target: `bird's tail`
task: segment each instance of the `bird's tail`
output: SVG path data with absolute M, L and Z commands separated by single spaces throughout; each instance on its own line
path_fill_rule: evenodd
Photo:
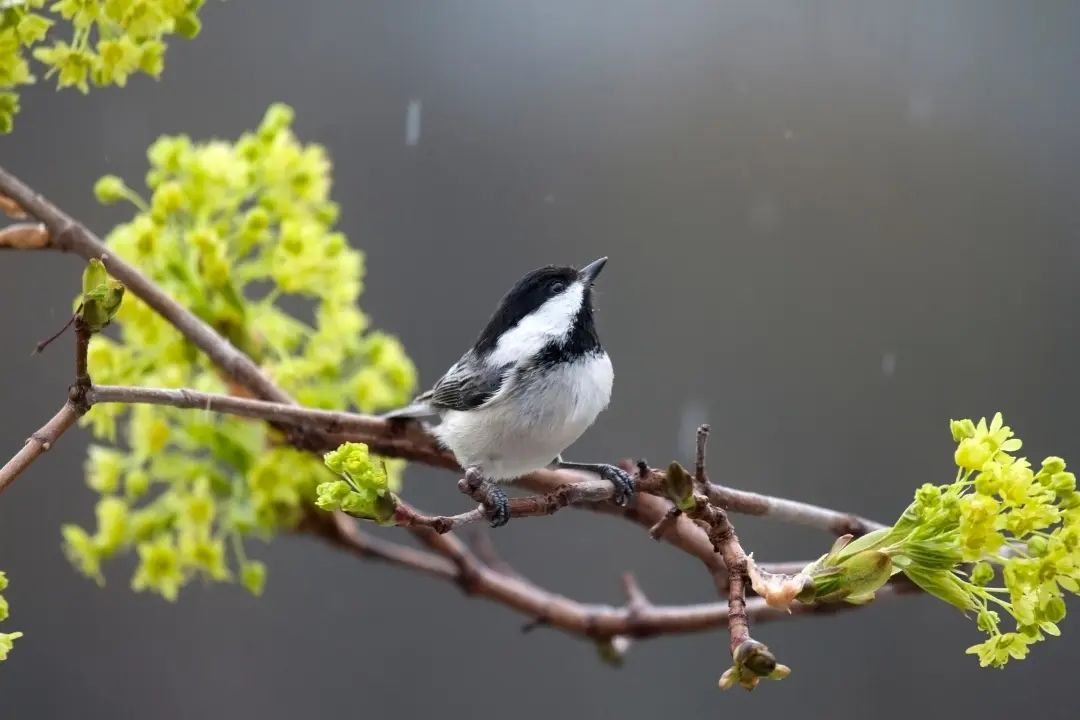
M 429 404 L 430 392 L 426 392 L 416 397 L 412 403 L 408 405 L 379 415 L 379 417 L 386 419 L 414 419 L 427 417 L 436 415 L 437 411 Z

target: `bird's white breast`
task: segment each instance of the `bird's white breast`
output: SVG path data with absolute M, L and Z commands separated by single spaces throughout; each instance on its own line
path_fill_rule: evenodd
M 479 409 L 465 412 L 449 411 L 435 431 L 464 467 L 478 466 L 490 480 L 508 480 L 546 466 L 581 436 L 610 401 L 613 378 L 612 364 L 606 353 L 598 353 L 542 370 L 522 371 L 496 400 Z

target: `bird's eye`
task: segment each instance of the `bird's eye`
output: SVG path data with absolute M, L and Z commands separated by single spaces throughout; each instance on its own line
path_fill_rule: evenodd
M 550 284 L 550 288 L 551 292 L 555 294 L 562 292 L 566 287 L 565 283 L 561 281 L 556 281 Z

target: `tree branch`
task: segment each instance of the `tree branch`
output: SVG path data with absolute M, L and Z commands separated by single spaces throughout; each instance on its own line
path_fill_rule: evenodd
M 725 511 L 750 513 L 818 527 L 838 534 L 864 532 L 879 525 L 859 517 L 803 503 L 734 490 L 707 483 L 703 445 L 699 447 L 698 480 L 708 517 L 674 516 L 663 494 L 665 473 L 640 465 L 638 486 L 641 491 L 633 507 L 621 510 L 608 501 L 613 490 L 608 483 L 562 471 L 537 471 L 517 481 L 522 487 L 545 488 L 543 495 L 513 500 L 511 508 L 519 517 L 547 514 L 570 505 L 617 513 L 651 528 L 666 517 L 663 538 L 702 560 L 730 602 L 670 607 L 651 605 L 632 580 L 625 580 L 627 606 L 587 605 L 544 590 L 518 575 L 502 572 L 484 563 L 450 530 L 481 519 L 479 509 L 453 516 L 428 516 L 402 502 L 399 520 L 428 550 L 412 548 L 371 536 L 342 514 L 309 513 L 300 528 L 362 557 L 377 559 L 456 582 L 464 592 L 500 602 L 546 625 L 599 640 L 701 630 L 728 623 L 733 651 L 750 643 L 748 623 L 786 616 L 757 598 L 746 599 L 745 557 Z M 0 167 L 0 208 L 17 217 L 33 216 L 45 226 L 18 224 L 0 231 L 0 247 L 24 249 L 54 249 L 104 261 L 107 271 L 169 322 L 232 379 L 258 399 L 252 399 L 195 392 L 91 385 L 85 364 L 86 342 L 77 340 L 80 355 L 71 399 L 0 472 L 0 491 L 75 422 L 82 410 L 94 404 L 110 402 L 153 404 L 240 415 L 294 428 L 289 441 L 306 450 L 331 449 L 347 439 L 366 442 L 374 452 L 456 470 L 459 466 L 423 424 L 299 407 L 246 356 L 131 265 L 109 254 L 99 237 Z M 797 613 L 830 613 L 848 606 L 794 606 Z M 886 586 L 880 595 L 894 595 L 897 586 Z
M 202 351 L 229 376 L 258 397 L 279 402 L 289 402 L 289 396 L 272 382 L 248 356 L 234 347 L 211 327 L 177 302 L 135 267 L 120 258 L 109 255 L 108 249 L 97 236 L 6 170 L 0 166 L 0 196 L 6 196 L 5 211 L 16 216 L 23 214 L 34 217 L 46 226 L 50 234 L 49 244 L 32 246 L 41 249 L 49 248 L 77 254 L 87 260 L 97 258 L 102 260 L 109 274 L 161 315 Z
M 86 394 L 90 404 L 111 403 L 163 405 L 243 416 L 296 427 L 325 440 L 325 446 L 317 449 L 330 449 L 347 440 L 366 442 L 374 452 L 385 456 L 399 457 L 442 468 L 461 470 L 455 459 L 422 424 L 414 421 L 396 421 L 354 413 L 305 408 L 294 404 L 200 392 L 188 389 L 162 389 L 119 386 L 95 386 Z M 819 507 L 811 504 L 723 487 L 710 483 L 704 486 L 711 502 L 730 511 L 816 527 L 832 533 L 860 535 L 882 526 L 878 523 L 850 514 Z M 545 470 L 527 475 L 516 482 L 527 487 L 535 483 L 550 485 L 545 479 L 556 478 L 564 484 L 580 476 L 570 470 Z M 664 470 L 647 469 L 638 484 L 648 493 L 660 493 L 665 479 Z M 595 501 L 608 499 L 598 496 Z
M 71 401 L 67 401 L 50 420 L 27 439 L 24 445 L 0 470 L 0 493 L 4 492 L 22 472 L 26 470 L 38 457 L 51 448 L 65 431 L 75 424 L 81 414 Z
M 76 375 L 74 384 L 69 388 L 68 398 L 58 412 L 43 426 L 29 437 L 21 450 L 0 469 L 0 493 L 7 489 L 21 473 L 41 455 L 49 450 L 58 440 L 89 408 L 84 397 L 91 381 L 87 369 L 87 355 L 91 332 L 81 319 L 75 318 L 76 329 L 75 360 Z

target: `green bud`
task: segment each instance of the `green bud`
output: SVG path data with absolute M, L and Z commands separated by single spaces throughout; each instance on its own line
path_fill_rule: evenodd
M 841 587 L 845 593 L 849 602 L 856 598 L 860 602 L 872 598 L 874 592 L 885 584 L 892 575 L 893 567 L 889 555 L 884 552 L 873 550 L 869 550 L 858 554 L 844 561 L 841 567 L 843 571 L 841 582 Z
M 790 668 L 777 662 L 770 650 L 762 643 L 752 640 L 747 640 L 738 646 L 733 655 L 733 666 L 724 672 L 719 681 L 720 688 L 726 690 L 738 684 L 748 690 L 754 689 L 762 678 L 780 680 L 790 675 Z
M 1050 456 L 1043 459 L 1040 474 L 1053 475 L 1064 471 L 1066 467 L 1066 463 L 1064 459 L 1056 456 Z
M 117 281 L 109 280 L 107 284 L 101 285 L 89 292 L 84 294 L 81 313 L 81 318 L 92 333 L 100 332 L 103 328 L 109 324 L 119 309 L 124 295 L 124 286 Z
M 767 676 L 775 670 L 777 662 L 774 656 L 765 644 L 751 639 L 739 645 L 733 657 L 735 664 L 759 676 Z
M 967 419 L 961 420 L 950 420 L 950 430 L 954 441 L 959 443 L 962 439 L 974 437 L 975 433 L 975 426 L 972 420 Z
M 1051 475 L 1049 487 L 1059 494 L 1072 492 L 1076 490 L 1076 478 L 1074 474 L 1070 472 L 1061 472 Z
M 136 499 L 144 495 L 148 491 L 150 484 L 150 477 L 148 473 L 142 470 L 137 470 L 127 474 L 125 481 L 125 490 L 126 494 L 129 498 Z
M 1041 557 L 1047 554 L 1048 542 L 1043 536 L 1033 535 L 1027 539 L 1026 543 L 1028 552 L 1035 557 Z
M 264 563 L 257 561 L 249 561 L 242 564 L 240 569 L 241 581 L 244 587 L 251 593 L 256 596 L 260 596 L 265 586 L 266 578 L 266 567 Z
M 82 290 L 84 294 L 90 293 L 100 286 L 106 284 L 109 280 L 108 274 L 102 261 L 97 258 L 92 258 L 85 269 L 82 278 Z
M 977 614 L 977 626 L 979 630 L 989 634 L 996 630 L 1000 621 L 998 613 L 984 608 Z
M 289 106 L 283 103 L 275 103 L 268 109 L 260 126 L 258 132 L 260 138 L 268 139 L 274 136 L 282 130 L 291 125 L 294 115 L 293 109 Z
M 1042 610 L 1042 613 L 1046 620 L 1052 623 L 1057 623 L 1064 619 L 1066 612 L 1066 604 L 1062 597 L 1058 596 L 1054 596 L 1048 600 Z
M 195 38 L 201 30 L 201 22 L 193 12 L 182 15 L 176 19 L 175 24 L 176 31 L 181 35 L 188 39 Z
M 664 489 L 669 498 L 680 510 L 687 511 L 691 510 L 695 507 L 693 478 L 688 471 L 677 462 L 672 462 L 669 466 L 665 480 Z
M 99 202 L 103 204 L 112 204 L 120 201 L 128 197 L 130 191 L 122 179 L 114 175 L 105 175 L 96 182 L 93 188 L 94 195 Z
M 837 548 L 838 543 L 834 543 L 833 550 L 825 562 L 826 566 L 840 563 L 852 556 L 870 549 L 875 549 L 885 543 L 892 532 L 892 528 L 880 528 L 880 529 L 867 533 Z
M 937 486 L 930 483 L 924 483 L 916 492 L 915 499 L 918 504 L 929 508 L 937 507 L 941 497 L 941 489 Z
M 971 573 L 971 582 L 978 586 L 986 586 L 992 581 L 995 575 L 993 567 L 988 562 L 979 562 L 974 567 Z

